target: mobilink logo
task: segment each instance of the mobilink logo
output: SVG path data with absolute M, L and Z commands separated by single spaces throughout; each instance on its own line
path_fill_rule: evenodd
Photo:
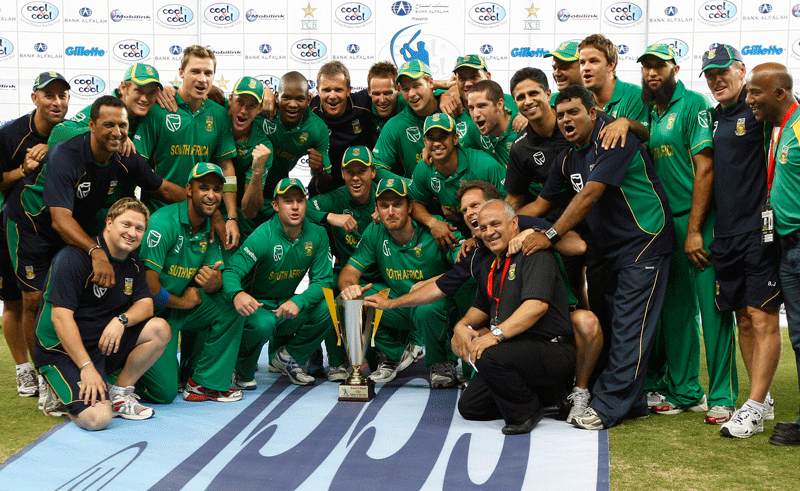
M 681 39 L 673 38 L 666 38 L 658 41 L 656 44 L 667 44 L 672 47 L 677 57 L 677 61 L 680 61 L 686 58 L 690 54 L 689 45 Z
M 570 14 L 568 10 L 566 9 L 562 9 L 557 12 L 557 16 L 558 20 L 562 22 L 567 22 L 565 21 L 569 20 Z
M 737 8 L 735 4 L 729 1 L 712 0 L 704 3 L 699 7 L 698 13 L 701 19 L 707 22 L 717 24 L 726 23 L 732 20 L 737 15 Z
M 189 7 L 177 4 L 171 4 L 160 8 L 157 12 L 157 17 L 159 21 L 168 26 L 183 27 L 191 23 L 194 18 L 194 13 Z
M 501 23 L 506 17 L 506 11 L 502 6 L 495 3 L 485 2 L 487 3 L 480 3 L 469 9 L 469 16 L 472 21 L 480 25 L 495 25 Z
M 335 13 L 336 20 L 345 25 L 351 26 L 363 24 L 370 20 L 372 15 L 371 9 L 365 4 L 352 2 L 354 3 L 346 3 L 336 8 Z
M 205 11 L 205 19 L 211 24 L 223 26 L 232 24 L 239 20 L 240 14 L 238 9 L 233 5 L 225 3 L 218 3 L 210 5 Z
M 114 22 L 119 22 L 123 20 L 124 15 L 121 10 L 116 9 L 111 11 L 110 16 L 111 20 Z
M 58 8 L 54 5 L 48 2 L 32 2 L 23 6 L 21 10 L 22 18 L 30 22 L 38 24 L 45 24 L 50 23 L 56 20 L 59 14 Z
M 14 47 L 13 43 L 9 40 L 5 38 L 0 37 L 0 60 L 8 57 L 14 52 Z
M 770 45 L 769 47 L 762 47 L 762 45 L 749 45 L 743 47 L 742 51 L 741 51 L 743 55 L 781 55 L 785 50 L 774 45 Z
M 105 55 L 105 50 L 98 47 L 87 48 L 83 46 L 73 46 L 66 48 L 65 53 L 68 56 L 80 56 L 97 57 L 101 57 Z
M 606 9 L 605 14 L 606 20 L 612 24 L 625 26 L 635 24 L 642 20 L 643 16 L 641 8 L 636 3 L 620 2 L 611 5 Z
M 298 60 L 311 62 L 318 60 L 324 57 L 327 52 L 327 47 L 321 41 L 313 39 L 302 39 L 293 44 L 291 48 L 291 52 Z
M 94 75 L 86 74 L 74 76 L 69 82 L 71 87 L 70 91 L 77 96 L 87 98 L 93 98 L 105 91 L 106 85 L 103 79 Z
M 148 45 L 141 41 L 132 39 L 128 39 L 116 43 L 113 48 L 113 53 L 118 59 L 134 62 L 143 60 L 148 57 L 150 53 L 150 49 Z

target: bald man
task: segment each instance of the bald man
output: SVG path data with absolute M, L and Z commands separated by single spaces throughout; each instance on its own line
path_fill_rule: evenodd
M 755 67 L 748 76 L 746 102 L 752 109 L 756 119 L 774 125 L 768 153 L 768 201 L 762 216 L 767 215 L 768 229 L 762 236 L 762 240 L 777 240 L 781 253 L 780 276 L 783 289 L 791 342 L 794 351 L 800 380 L 800 275 L 798 266 L 800 250 L 800 195 L 796 192 L 800 185 L 800 110 L 792 92 L 792 78 L 785 66 L 777 63 L 765 63 Z M 800 417 L 797 421 L 777 423 L 769 442 L 778 445 L 800 445 Z M 732 421 L 738 417 L 754 433 L 763 432 L 763 419 L 758 407 L 749 401 L 733 416 Z

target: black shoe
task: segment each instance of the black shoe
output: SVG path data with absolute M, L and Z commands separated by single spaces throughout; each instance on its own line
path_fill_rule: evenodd
M 781 432 L 795 428 L 798 428 L 798 424 L 794 422 L 779 422 L 774 425 L 774 432 Z
M 769 443 L 782 446 L 796 446 L 800 445 L 800 425 L 795 425 L 782 431 L 777 431 L 772 434 L 769 439 Z
M 544 414 L 543 408 L 540 406 L 531 418 L 520 424 L 510 425 L 512 424 L 506 424 L 501 430 L 504 435 L 513 435 L 530 433 L 535 426 L 540 422 Z

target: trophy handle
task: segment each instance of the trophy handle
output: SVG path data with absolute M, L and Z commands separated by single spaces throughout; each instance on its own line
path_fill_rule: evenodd
M 324 287 L 322 288 L 326 303 L 328 308 L 331 316 L 333 325 L 337 336 L 337 346 L 342 346 L 342 339 L 339 327 L 339 323 L 338 319 L 337 314 L 336 304 L 333 290 L 329 288 Z M 374 340 L 374 333 L 373 338 Z
M 373 323 L 373 327 L 371 339 L 371 346 L 375 348 L 375 337 L 380 320 L 383 310 L 376 309 L 374 316 Z M 387 299 L 391 288 L 385 288 L 377 293 Z

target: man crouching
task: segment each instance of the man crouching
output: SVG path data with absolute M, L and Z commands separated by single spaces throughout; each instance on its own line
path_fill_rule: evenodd
M 557 263 L 552 253 L 539 251 L 529 256 L 522 254 L 507 257 L 509 242 L 520 232 L 514 208 L 502 200 L 490 200 L 481 209 L 478 219 L 483 241 L 497 258 L 486 264 L 478 281 L 479 288 L 476 300 L 465 316 L 455 327 L 452 348 L 462 359 L 475 365 L 477 372 L 459 401 L 458 410 L 466 420 L 490 420 L 502 417 L 506 424 L 501 431 L 507 435 L 529 433 L 544 416 L 539 394 L 544 390 L 551 393 L 553 388 L 561 388 L 574 375 L 576 356 L 573 333 L 567 308 L 566 294 Z M 471 339 L 467 345 L 462 339 Z

